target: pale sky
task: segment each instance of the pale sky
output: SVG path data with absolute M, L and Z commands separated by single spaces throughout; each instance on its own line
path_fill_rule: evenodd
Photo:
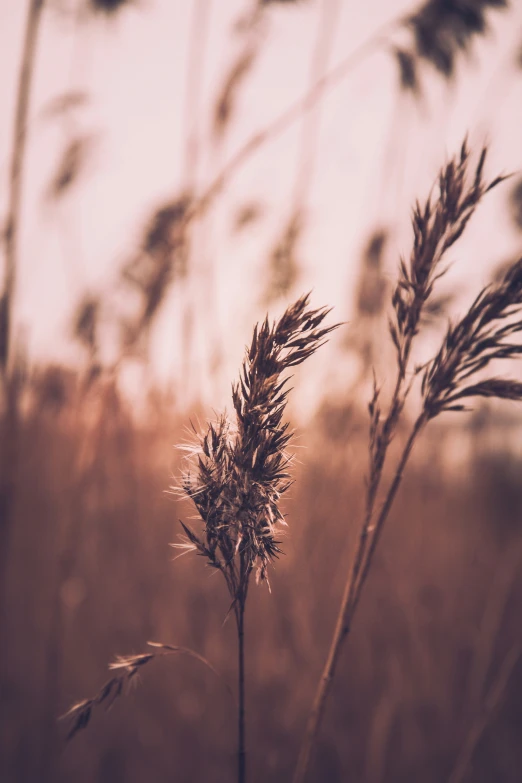
M 141 0 L 109 24 L 100 19 L 81 25 L 50 7 L 44 13 L 30 114 L 16 316 L 26 335 L 32 356 L 77 362 L 78 348 L 66 339 L 75 307 L 83 292 L 109 286 L 137 243 L 150 211 L 179 192 L 187 130 L 186 91 L 189 31 L 195 0 Z M 509 12 L 490 14 L 492 34 L 475 42 L 471 60 L 461 58 L 456 83 L 450 86 L 433 74 L 426 79 L 427 97 L 421 107 L 398 91 L 395 63 L 384 48 L 362 60 L 342 82 L 331 89 L 321 103 L 314 175 L 308 198 L 309 221 L 302 245 L 302 272 L 295 294 L 312 288 L 314 305 L 334 305 L 336 320 L 348 319 L 359 255 L 369 231 L 378 221 L 396 227 L 389 260 L 391 276 L 400 253 L 408 254 L 411 233 L 409 223 L 412 199 L 425 197 L 440 164 L 458 148 L 467 130 L 473 143 L 491 140 L 489 175 L 522 169 L 522 73 L 511 66 L 522 43 L 522 3 L 516 0 Z M 197 390 L 206 401 L 221 405 L 255 321 L 260 315 L 266 254 L 290 214 L 299 157 L 302 123 L 298 122 L 276 140 L 265 145 L 234 177 L 197 233 L 191 296 L 196 303 L 195 371 L 187 395 Z M 207 0 L 209 16 L 202 66 L 203 79 L 197 130 L 201 148 L 200 185 L 208 184 L 246 139 L 269 123 L 306 92 L 321 13 L 332 0 L 303 0 L 300 4 L 269 8 L 260 57 L 239 92 L 237 111 L 222 149 L 213 149 L 210 142 L 213 99 L 238 52 L 240 40 L 232 25 L 253 3 L 242 0 Z M 456 253 L 451 285 L 462 286 L 464 300 L 486 281 L 490 267 L 522 245 L 511 224 L 507 207 L 508 185 L 488 198 Z M 5 210 L 7 162 L 10 150 L 17 72 L 28 1 L 0 0 L 0 211 Z M 69 127 L 44 113 L 52 100 L 70 90 L 87 92 L 89 100 L 70 117 L 74 131 L 94 135 L 91 163 L 68 197 L 55 206 L 44 199 Z M 418 5 L 404 0 L 367 0 L 363 4 L 342 0 L 329 56 L 332 67 L 367 39 L 381 24 Z M 164 383 L 180 373 L 181 292 L 173 288 L 157 322 L 152 353 L 154 370 Z M 238 236 L 232 233 L 234 212 L 245 201 L 258 201 L 265 207 L 261 220 Z M 212 348 L 217 343 L 225 361 L 217 388 L 207 380 Z M 331 377 L 326 364 L 335 354 L 326 352 L 308 384 Z

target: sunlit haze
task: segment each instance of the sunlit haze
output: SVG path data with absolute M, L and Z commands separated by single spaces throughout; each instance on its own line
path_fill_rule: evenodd
M 307 92 L 319 74 L 313 72 L 314 47 L 321 28 L 322 3 L 309 2 L 268 5 L 263 19 L 258 56 L 234 100 L 233 112 L 222 142 L 213 138 L 212 119 L 217 94 L 243 43 L 237 24 L 249 14 L 248 2 L 229 0 L 201 3 L 200 87 L 191 100 L 189 75 L 191 26 L 197 4 L 183 0 L 141 0 L 113 18 L 78 19 L 65 2 L 50 3 L 44 12 L 29 117 L 15 319 L 33 357 L 79 362 L 82 354 L 70 337 L 73 314 L 84 293 L 105 293 L 105 351 L 111 359 L 114 311 L 133 306 L 114 293 L 120 268 L 132 255 L 152 211 L 181 193 L 189 138 L 195 131 L 199 153 L 194 177 L 201 192 L 251 136 L 266 127 Z M 380 224 L 394 229 L 385 260 L 390 277 L 411 242 L 409 220 L 412 198 L 426 195 L 440 163 L 455 151 L 467 131 L 474 143 L 491 142 L 488 170 L 509 172 L 521 168 L 522 83 L 513 67 L 520 42 L 522 10 L 516 3 L 511 11 L 492 15 L 490 35 L 473 43 L 470 56 L 460 57 L 454 82 L 448 83 L 429 66 L 423 73 L 424 94 L 420 101 L 399 91 L 397 66 L 386 41 L 360 53 L 347 73 L 327 89 L 311 110 L 257 150 L 228 178 L 223 193 L 194 230 L 189 281 L 172 285 L 154 325 L 150 365 L 164 384 L 182 384 L 181 397 L 223 401 L 255 319 L 267 309 L 264 288 L 266 257 L 296 205 L 296 181 L 307 155 L 314 157 L 310 177 L 299 204 L 307 218 L 298 248 L 300 268 L 290 296 L 312 289 L 314 302 L 334 306 L 336 319 L 349 321 L 362 249 L 371 229 Z M 455 253 L 461 261 L 451 280 L 465 299 L 471 283 L 483 283 L 490 269 L 513 252 L 520 240 L 509 222 L 506 188 L 493 194 Z M 3 108 L 0 126 L 1 204 L 5 206 L 8 156 L 12 145 L 12 120 L 26 3 L 4 0 L 0 13 L 0 98 Z M 369 0 L 363 3 L 340 2 L 330 49 L 320 65 L 327 72 L 371 38 L 382 25 L 410 9 L 412 3 Z M 89 137 L 85 162 L 72 186 L 59 199 L 48 198 L 49 186 L 68 142 L 74 137 Z M 190 378 L 181 381 L 182 312 L 190 305 L 194 321 Z M 233 232 L 237 212 L 246 204 L 259 206 L 259 216 L 240 232 Z M 51 111 L 58 97 L 71 92 L 81 95 L 77 105 L 63 114 Z M 303 134 L 309 121 L 319 123 L 310 151 L 303 150 Z M 323 380 L 334 348 L 316 362 Z M 403 32 L 388 38 L 396 44 L 407 40 Z M 284 301 L 270 305 L 271 313 L 279 312 Z

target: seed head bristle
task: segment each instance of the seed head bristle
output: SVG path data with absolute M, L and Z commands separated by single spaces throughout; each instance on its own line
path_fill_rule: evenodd
M 390 333 L 398 355 L 399 366 L 404 370 L 408 360 L 411 341 L 417 333 L 427 303 L 432 296 L 435 284 L 446 272 L 448 267 L 442 264 L 447 252 L 462 235 L 470 219 L 483 196 L 506 178 L 501 175 L 488 183 L 484 179 L 483 175 L 487 152 L 486 146 L 481 151 L 474 172 L 470 170 L 470 151 L 465 139 L 459 154 L 445 165 L 438 176 L 436 192 L 430 195 L 423 206 L 417 201 L 413 212 L 412 221 L 414 240 L 409 262 L 401 260 L 398 281 L 392 297 L 395 318 L 390 323 Z
M 222 571 L 234 601 L 245 599 L 251 572 L 256 568 L 258 580 L 266 579 L 268 565 L 281 551 L 277 530 L 278 526 L 286 523 L 279 507 L 280 500 L 292 483 L 289 472 L 292 459 L 286 451 L 293 434 L 283 419 L 289 393 L 287 370 L 302 363 L 317 350 L 336 326 L 321 327 L 329 309 L 309 310 L 309 296 L 305 295 L 287 309 L 278 322 L 271 324 L 267 318 L 255 327 L 250 345 L 247 349 L 238 380 L 231 389 L 235 418 L 233 425 L 224 414 L 208 425 L 205 432 L 200 435 L 192 473 L 184 476 L 181 489 L 193 502 L 203 523 L 201 536 L 183 524 L 185 539 L 181 547 L 190 547 L 205 557 L 211 566 Z
M 522 354 L 522 345 L 509 341 L 510 337 L 522 332 L 522 258 L 510 266 L 501 279 L 483 288 L 463 318 L 455 324 L 450 324 L 438 353 L 425 369 L 422 384 L 425 411 L 428 418 L 433 418 L 443 411 L 464 409 L 463 400 L 478 396 L 517 400 L 522 399 L 522 384 L 517 381 L 494 377 L 483 380 L 474 380 L 479 372 L 486 369 L 492 361 L 513 358 Z

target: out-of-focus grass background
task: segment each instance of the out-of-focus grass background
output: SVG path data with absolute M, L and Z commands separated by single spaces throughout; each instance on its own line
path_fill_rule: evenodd
M 177 538 L 177 517 L 192 513 L 163 492 L 178 467 L 171 444 L 184 436 L 178 416 L 164 401 L 153 400 L 144 424 L 137 424 L 110 383 L 60 401 L 45 390 L 23 422 L 3 624 L 3 706 L 8 716 L 3 733 L 3 753 L 8 763 L 7 781 L 159 781 L 230 780 L 234 775 L 235 707 L 223 683 L 197 661 L 179 656 L 150 663 L 131 695 L 118 701 L 107 715 L 100 709 L 87 729 L 63 748 L 64 729 L 55 720 L 72 702 L 96 692 L 106 677 L 107 664 L 116 654 L 145 651 L 147 639 L 185 645 L 205 655 L 234 685 L 236 652 L 233 625 L 223 623 L 229 600 L 223 585 L 197 558 L 185 557 L 173 562 L 168 544 Z M 520 460 L 498 451 L 492 456 L 483 432 L 473 437 L 473 457 L 458 471 L 446 471 L 439 461 L 441 432 L 419 451 L 397 502 L 355 624 L 323 728 L 314 767 L 316 780 L 445 781 L 458 753 L 485 710 L 488 725 L 477 748 L 468 780 L 517 782 L 522 765 L 520 738 L 522 670 L 516 665 L 500 695 L 489 704 L 512 649 L 521 642 L 522 562 Z M 285 555 L 271 574 L 272 591 L 252 589 L 247 620 L 249 763 L 253 780 L 288 781 L 333 624 L 360 512 L 365 446 L 362 432 L 333 442 L 318 422 L 303 433 L 293 498 L 286 503 L 290 531 L 284 541 Z
M 308 283 L 338 290 L 336 267 L 315 256 L 302 263 L 301 249 L 322 244 L 313 228 L 314 165 L 318 134 L 313 113 L 304 117 L 302 153 L 291 210 L 276 210 L 281 231 L 267 243 L 259 203 L 245 198 L 229 218 L 231 246 L 240 246 L 246 230 L 264 241 L 254 308 L 250 287 L 241 298 L 246 272 L 229 269 L 231 297 L 227 304 L 222 270 L 210 252 L 217 219 L 231 206 L 216 196 L 212 215 L 204 208 L 195 220 L 185 215 L 214 179 L 195 176 L 190 159 L 184 185 L 151 211 L 131 252 L 111 267 L 112 281 L 81 290 L 62 338 L 69 347 L 58 363 L 26 339 L 34 323 L 18 316 L 2 352 L 2 542 L 0 672 L 1 706 L 0 756 L 5 783 L 224 781 L 234 779 L 236 707 L 223 683 L 195 660 L 178 656 L 150 663 L 136 688 L 107 714 L 99 709 L 87 730 L 65 745 L 66 725 L 56 720 L 72 703 L 94 694 L 106 679 L 107 664 L 117 655 L 146 651 L 147 640 L 183 645 L 203 654 L 235 688 L 236 644 L 224 585 L 194 556 L 173 560 L 179 520 L 194 512 L 165 491 L 180 477 L 180 457 L 173 445 L 185 440 L 188 421 L 213 415 L 207 399 L 213 389 L 218 403 L 232 378 L 227 346 L 211 340 L 223 303 L 237 316 L 234 339 L 247 343 L 254 321 L 269 306 L 275 313 Z M 518 783 L 522 778 L 522 568 L 520 411 L 515 407 L 482 405 L 476 412 L 434 425 L 418 447 L 390 519 L 345 652 L 313 762 L 310 781 L 446 782 L 469 747 L 465 781 Z M 331 633 L 361 514 L 367 455 L 366 401 L 372 364 L 386 380 L 394 363 L 386 338 L 387 293 L 397 264 L 401 231 L 374 204 L 350 266 L 353 282 L 345 298 L 351 323 L 337 334 L 325 367 L 316 356 L 295 380 L 298 402 L 291 412 L 299 433 L 294 488 L 285 504 L 289 525 L 281 558 L 271 572 L 271 589 L 252 588 L 247 613 L 248 765 L 252 781 L 289 781 Z M 468 50 L 480 53 L 487 24 L 514 28 L 521 18 L 517 4 L 431 1 L 395 10 L 413 14 L 385 46 L 398 68 L 397 111 L 382 160 L 399 179 L 408 156 L 403 112 L 405 104 L 431 117 L 433 94 L 466 96 L 458 65 Z M 208 113 L 213 123 L 207 152 L 216 172 L 227 166 L 220 141 L 234 127 L 237 93 L 247 89 L 260 50 L 269 62 L 271 34 L 277 39 L 279 13 L 306 14 L 318 31 L 310 84 L 329 70 L 325 60 L 336 4 L 274 2 L 233 4 L 235 45 Z M 70 191 L 89 187 L 79 179 L 91 147 L 66 112 L 85 99 L 71 91 L 54 110 L 64 133 L 63 155 L 45 196 L 70 227 Z M 520 247 L 522 188 L 515 176 L 489 220 L 500 238 L 488 274 Z M 471 264 L 477 246 L 469 246 L 460 278 L 438 301 L 423 349 L 428 355 L 456 301 L 448 294 L 471 296 L 480 283 Z M 133 4 L 91 2 L 46 4 L 46 10 L 80 25 L 102 13 L 113 22 Z M 496 86 L 489 97 L 502 115 L 500 93 L 521 75 L 515 48 L 507 65 L 498 32 L 488 44 Z M 175 377 L 165 383 L 153 345 L 167 329 L 176 328 Z M 198 40 L 206 4 L 192 2 L 194 35 L 187 51 L 189 92 L 197 88 Z M 408 186 L 394 190 L 387 183 L 382 192 L 400 194 L 402 219 L 409 213 Z M 511 245 L 507 248 L 502 220 L 510 221 Z M 35 161 L 27 154 L 24 169 L 28 178 Z M 197 379 L 205 376 L 205 394 L 197 395 Z M 354 49 L 358 41 L 342 41 L 342 51 Z M 364 176 L 354 165 L 343 177 Z M 2 307 L 15 293 L 6 285 Z M 24 265 L 23 242 L 15 263 Z M 301 384 L 312 398 L 298 397 Z M 188 132 L 187 155 L 195 150 Z M 270 93 L 270 71 L 262 95 Z M 340 193 L 331 193 L 336 211 Z

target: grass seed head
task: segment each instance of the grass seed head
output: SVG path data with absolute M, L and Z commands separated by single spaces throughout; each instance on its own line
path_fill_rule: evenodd
M 465 409 L 465 400 L 478 396 L 517 400 L 522 399 L 522 383 L 509 379 L 492 377 L 481 380 L 476 375 L 487 368 L 492 361 L 514 358 L 522 354 L 522 345 L 509 339 L 522 332 L 522 257 L 508 267 L 501 279 L 483 288 L 464 317 L 454 324 L 450 324 L 438 353 L 425 369 L 422 386 L 425 412 L 428 418 L 433 418 L 443 411 L 456 411 Z
M 462 235 L 472 215 L 484 195 L 503 181 L 504 177 L 500 176 L 489 182 L 485 182 L 483 174 L 487 153 L 486 146 L 482 149 L 474 171 L 471 167 L 469 146 L 465 139 L 458 155 L 443 167 L 438 178 L 436 192 L 430 195 L 423 206 L 417 201 L 412 218 L 414 240 L 409 262 L 401 261 L 397 285 L 393 293 L 392 302 L 395 317 L 390 323 L 390 333 L 397 350 L 399 364 L 404 368 L 409 357 L 409 347 L 418 330 L 426 305 L 432 296 L 435 284 L 448 269 L 442 263 L 448 251 Z
M 206 558 L 209 564 L 223 573 L 234 601 L 245 601 L 250 573 L 256 568 L 258 579 L 266 579 L 268 564 L 281 553 L 277 529 L 285 520 L 278 504 L 292 482 L 289 471 L 291 460 L 286 451 L 293 434 L 283 419 L 289 392 L 287 370 L 302 363 L 318 349 L 335 326 L 322 327 L 328 309 L 313 310 L 309 308 L 309 296 L 303 296 L 288 308 L 277 323 L 271 324 L 267 319 L 255 328 L 250 346 L 246 352 L 238 381 L 231 387 L 235 419 L 232 424 L 225 414 L 209 425 L 199 439 L 198 453 L 193 457 L 196 469 L 183 477 L 182 490 L 193 502 L 203 523 L 201 535 L 182 523 L 186 539 L 179 546 L 192 549 Z

